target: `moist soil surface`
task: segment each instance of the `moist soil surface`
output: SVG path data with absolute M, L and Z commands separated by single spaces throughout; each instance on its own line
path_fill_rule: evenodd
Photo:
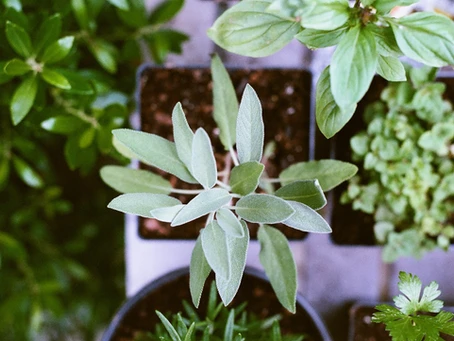
M 342 245 L 376 245 L 373 228 L 374 222 L 373 216 L 362 212 L 353 210 L 350 204 L 341 204 L 340 201 L 341 194 L 347 189 L 347 183 L 343 183 L 334 190 L 332 219 L 331 223 L 332 231 L 331 237 L 334 243 Z M 384 79 L 376 77 L 373 82 L 369 90 L 360 102 L 355 113 L 352 118 L 342 130 L 332 138 L 331 145 L 331 152 L 334 158 L 340 160 L 354 163 L 351 158 L 350 138 L 367 127 L 363 120 L 363 116 L 366 106 L 380 99 L 380 94 L 387 84 Z M 439 80 L 447 85 L 445 96 L 454 104 L 454 78 L 440 78 Z M 317 153 L 317 157 L 328 157 L 329 153 L 329 149 L 326 144 L 322 144 L 324 150 Z M 362 164 L 355 163 L 359 168 L 360 173 L 362 169 Z M 317 138 L 317 146 L 321 146 L 318 143 L 319 138 Z
M 257 277 L 245 274 L 243 278 L 241 286 L 231 306 L 237 306 L 244 302 L 248 302 L 247 310 L 262 319 L 278 314 L 282 314 L 282 319 L 280 323 L 281 330 L 283 334 L 291 334 L 302 333 L 306 335 L 305 341 L 324 341 L 309 315 L 297 303 L 297 310 L 296 314 L 291 314 L 279 303 L 273 290 L 268 282 Z M 154 325 L 159 321 L 154 310 L 158 310 L 165 314 L 183 311 L 182 301 L 191 302 L 189 287 L 189 275 L 184 275 L 166 284 L 155 291 L 150 293 L 130 309 L 121 322 L 112 340 L 113 341 L 130 341 L 134 340 L 134 335 L 140 332 L 154 330 Z M 211 277 L 205 286 L 200 305 L 199 314 L 202 318 L 206 312 L 209 284 L 212 280 Z
M 253 87 L 261 100 L 265 127 L 265 146 L 270 143 L 275 143 L 274 152 L 264 160 L 266 174 L 271 178 L 276 178 L 282 170 L 294 163 L 308 160 L 309 146 L 311 75 L 308 71 L 292 69 L 263 69 L 259 70 L 231 69 L 229 71 L 239 100 L 247 82 Z M 173 141 L 171 114 L 176 103 L 181 102 L 189 124 L 194 131 L 199 127 L 203 127 L 209 135 L 214 148 L 218 171 L 231 167 L 231 160 L 220 142 L 218 129 L 212 117 L 213 110 L 211 73 L 209 68 L 147 68 L 141 73 L 139 94 L 142 131 L 155 134 Z M 153 219 L 140 219 L 139 234 L 143 239 L 196 239 L 207 218 L 203 217 L 197 220 L 176 228 L 171 228 L 169 223 L 162 223 Z M 149 169 L 169 179 L 175 188 L 190 189 L 197 188 L 159 170 L 140 165 L 144 169 Z M 283 225 L 276 225 L 290 239 L 303 239 L 307 234 L 290 228 Z M 251 237 L 256 238 L 258 224 L 249 224 Z M 175 195 L 182 203 L 186 203 L 193 197 L 182 195 Z

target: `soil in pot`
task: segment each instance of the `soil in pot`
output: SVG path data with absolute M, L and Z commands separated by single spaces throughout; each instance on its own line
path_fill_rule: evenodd
M 376 245 L 373 227 L 374 223 L 373 216 L 359 211 L 353 210 L 350 204 L 344 205 L 340 203 L 341 194 L 347 189 L 348 183 L 344 183 L 334 190 L 333 197 L 333 207 L 331 225 L 333 231 L 331 237 L 334 243 L 341 245 Z M 384 79 L 376 77 L 373 82 L 369 90 L 359 104 L 355 113 L 352 118 L 347 124 L 333 139 L 331 143 L 332 153 L 336 159 L 354 163 L 351 158 L 350 138 L 362 130 L 366 129 L 366 125 L 363 120 L 363 116 L 366 106 L 380 99 L 380 94 L 387 84 Z M 454 103 L 454 78 L 442 78 L 436 79 L 446 84 L 447 88 L 445 95 L 450 101 Z M 361 169 L 363 164 L 356 164 Z
M 305 70 L 285 69 L 265 69 L 257 70 L 233 69 L 229 71 L 239 99 L 247 82 L 256 90 L 262 104 L 265 127 L 265 145 L 271 142 L 275 144 L 274 153 L 265 161 L 266 171 L 269 177 L 277 177 L 282 170 L 294 163 L 308 160 L 309 148 L 309 127 L 311 80 L 311 74 Z M 173 141 L 171 118 L 172 109 L 177 102 L 181 102 L 189 124 L 193 130 L 202 127 L 207 131 L 214 147 L 219 170 L 223 170 L 230 160 L 223 157 L 226 153 L 219 139 L 219 131 L 212 117 L 212 90 L 211 73 L 209 68 L 147 68 L 140 74 L 140 103 L 141 125 L 143 131 L 159 135 Z M 139 234 L 144 239 L 196 239 L 199 231 L 204 225 L 206 218 L 202 218 L 181 227 L 173 228 L 167 223 L 162 223 L 152 219 L 140 219 Z M 282 225 L 278 227 L 291 239 L 302 239 L 306 234 Z M 171 181 L 173 187 L 186 189 L 195 188 L 165 173 L 159 173 Z M 251 238 L 256 238 L 257 224 L 250 224 Z M 191 198 L 181 195 L 176 197 L 184 203 Z
M 147 294 L 129 310 L 122 320 L 113 337 L 110 341 L 132 341 L 136 333 L 153 330 L 154 324 L 158 322 L 155 309 L 165 313 L 172 313 L 183 311 L 182 300 L 191 302 L 189 288 L 189 275 L 185 272 L 154 291 Z M 305 341 L 324 341 L 322 334 L 306 311 L 297 303 L 297 314 L 292 314 L 285 310 L 278 301 L 274 292 L 268 282 L 264 280 L 249 274 L 245 274 L 239 291 L 231 305 L 236 306 L 246 301 L 248 302 L 247 310 L 252 312 L 262 319 L 278 314 L 282 315 L 280 326 L 283 334 L 290 334 L 302 333 L 306 335 Z M 206 283 L 200 306 L 199 313 L 203 316 L 207 303 L 208 287 L 212 281 L 211 277 Z

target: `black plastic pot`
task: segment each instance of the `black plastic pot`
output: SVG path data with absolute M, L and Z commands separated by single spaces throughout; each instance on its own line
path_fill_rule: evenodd
M 182 310 L 181 302 L 183 294 L 189 300 L 189 288 L 188 284 L 189 268 L 183 268 L 171 272 L 151 282 L 134 296 L 127 300 L 115 315 L 102 337 L 101 341 L 115 341 L 122 340 L 128 330 L 127 323 L 134 324 L 133 329 L 153 330 L 154 326 L 152 319 L 157 320 L 155 310 L 174 313 Z M 246 267 L 242 283 L 236 298 L 232 304 L 236 305 L 246 300 L 248 301 L 248 310 L 253 310 L 264 301 L 263 297 L 255 297 L 254 292 L 250 293 L 252 285 L 247 282 L 259 283 L 260 287 L 255 291 L 263 296 L 264 292 L 269 290 L 272 295 L 272 305 L 264 309 L 269 312 L 269 316 L 279 313 L 283 315 L 281 330 L 292 329 L 293 333 L 300 333 L 302 329 L 311 335 L 313 340 L 322 341 L 328 341 L 332 340 L 323 322 L 314 309 L 301 295 L 297 294 L 297 311 L 295 315 L 288 313 L 278 302 L 264 273 L 254 268 Z M 145 308 L 147 312 L 149 321 L 143 329 L 144 324 L 139 316 L 134 318 L 132 313 L 137 314 L 145 313 Z M 171 296 L 165 298 L 161 292 L 167 286 Z M 164 306 L 164 302 L 171 303 L 177 303 L 173 309 L 169 309 Z M 205 289 L 201 304 L 201 309 L 206 306 L 204 299 L 206 291 Z M 176 282 L 183 290 L 175 290 Z

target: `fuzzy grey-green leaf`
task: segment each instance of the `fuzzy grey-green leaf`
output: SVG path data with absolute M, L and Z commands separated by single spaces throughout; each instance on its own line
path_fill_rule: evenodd
M 227 235 L 216 221 L 211 221 L 201 232 L 201 238 L 203 251 L 207 261 L 211 268 L 215 273 L 217 277 L 221 277 L 229 281 L 231 272 L 231 258 L 227 244 Z
M 211 60 L 211 70 L 213 82 L 213 117 L 219 129 L 219 137 L 226 150 L 232 148 L 236 141 L 236 125 L 239 106 L 234 87 L 227 71 L 218 55 L 214 54 Z
M 286 225 L 301 231 L 307 232 L 320 233 L 331 233 L 332 231 L 329 225 L 320 214 L 315 211 L 310 207 L 302 203 L 294 201 L 287 201 L 293 208 L 295 212 L 291 217 L 282 223 Z
M 316 210 L 320 209 L 326 205 L 326 199 L 318 180 L 314 179 L 315 180 L 302 180 L 293 182 L 278 189 L 274 194 L 279 197 L 285 200 L 289 201 L 296 201 L 304 204 Z
M 238 194 L 242 195 L 246 195 L 256 190 L 259 184 L 260 178 L 262 174 L 264 169 L 264 165 L 260 163 L 255 161 L 247 162 L 234 167 L 231 172 L 230 177 L 230 183 L 231 191 Z
M 186 119 L 185 114 L 182 107 L 180 102 L 175 105 L 172 114 L 173 134 L 176 148 L 178 156 L 188 169 L 191 169 L 192 151 L 192 147 L 194 135 Z
M 217 178 L 216 160 L 215 159 L 209 136 L 203 128 L 198 128 L 195 134 L 192 145 L 191 162 L 191 172 L 194 177 L 205 189 L 212 188 L 216 184 Z
M 205 190 L 192 199 L 178 214 L 172 222 L 171 226 L 178 226 L 186 223 L 209 213 L 217 210 L 231 201 L 231 196 L 228 191 L 218 188 L 213 189 Z
M 175 217 L 181 210 L 185 205 L 181 204 L 178 205 L 166 207 L 156 208 L 150 211 L 150 215 L 154 218 L 160 221 L 169 223 L 173 221 Z
M 211 271 L 211 268 L 208 263 L 204 254 L 204 253 L 200 234 L 196 241 L 194 248 L 192 252 L 190 264 L 190 273 L 189 284 L 192 301 L 195 307 L 198 308 L 200 301 L 205 282 L 207 278 Z
M 320 160 L 296 163 L 280 173 L 279 178 L 283 185 L 299 180 L 318 179 L 323 191 L 327 191 L 337 186 L 341 183 L 351 178 L 357 173 L 358 169 L 356 166 L 347 162 L 327 159 L 328 160 Z
M 125 213 L 137 215 L 143 217 L 150 218 L 154 218 L 150 213 L 150 211 L 156 208 L 174 206 L 182 203 L 177 199 L 166 195 L 161 194 L 143 193 L 126 193 L 128 194 L 123 194 L 115 198 L 108 204 L 108 208 L 109 208 Z
M 115 129 L 113 133 L 118 142 L 128 149 L 141 161 L 147 164 L 158 168 L 174 175 L 186 182 L 191 183 L 197 183 L 185 165 L 179 158 L 176 149 L 175 144 L 159 136 L 129 129 Z
M 262 156 L 264 140 L 264 125 L 262 115 L 262 110 L 259 98 L 253 88 L 247 83 L 240 104 L 237 120 L 236 131 L 236 138 L 238 157 L 240 163 L 255 161 L 260 162 Z
M 244 232 L 240 221 L 232 211 L 226 208 L 220 208 L 216 213 L 216 218 L 219 225 L 226 233 L 234 237 L 244 237 Z
M 265 225 L 259 227 L 258 238 L 261 247 L 259 255 L 260 261 L 263 266 L 273 288 L 279 300 L 284 307 L 294 314 L 296 310 L 295 301 L 296 303 L 297 282 L 296 265 L 286 237 L 278 230 L 272 227 Z
M 284 200 L 275 196 L 267 194 L 250 194 L 243 197 L 236 203 L 235 208 L 236 212 L 240 217 L 249 222 L 273 224 L 281 222 L 289 218 L 294 213 L 294 209 Z

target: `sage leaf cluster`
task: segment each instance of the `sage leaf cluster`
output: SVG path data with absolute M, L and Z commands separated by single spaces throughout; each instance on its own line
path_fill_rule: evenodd
M 189 184 L 194 184 L 196 189 L 186 190 L 171 187 L 169 181 L 156 174 L 148 175 L 145 171 L 106 165 L 100 172 L 105 183 L 124 193 L 110 201 L 109 207 L 119 211 L 171 223 L 171 227 L 184 228 L 185 224 L 203 216 L 207 217 L 194 248 L 190 263 L 191 276 L 190 289 L 194 305 L 198 306 L 204 283 L 211 270 L 215 273 L 216 285 L 223 303 L 227 305 L 232 301 L 240 285 L 245 265 L 250 236 L 248 224 L 254 223 L 259 224 L 258 238 L 261 244 L 260 259 L 280 302 L 290 311 L 294 313 L 297 283 L 296 266 L 286 238 L 279 230 L 269 225 L 280 223 L 301 231 L 320 233 L 330 233 L 331 229 L 322 216 L 315 211 L 325 207 L 326 201 L 325 192 L 353 176 L 357 170 L 356 166 L 333 160 L 323 160 L 298 163 L 281 172 L 279 179 L 268 179 L 262 159 L 264 147 L 264 127 L 261 102 L 251 85 L 246 85 L 239 104 L 227 72 L 217 56 L 213 56 L 212 63 L 214 108 L 213 113 L 220 130 L 220 139 L 226 152 L 224 158 L 232 159 L 233 167 L 218 170 L 209 134 L 202 127 L 194 131 L 189 125 L 180 102 L 175 105 L 172 114 L 174 141 L 170 141 L 156 135 L 128 129 L 112 130 L 117 145 L 123 154 L 139 160 L 152 167 L 166 172 Z M 177 193 L 193 196 L 188 202 L 182 202 L 176 198 Z M 267 191 L 269 183 L 281 183 L 281 187 L 275 191 Z
M 413 13 L 399 18 L 393 16 L 392 9 L 397 6 L 413 5 L 417 0 L 380 0 L 351 2 L 345 0 L 246 0 L 231 7 L 222 14 L 208 31 L 208 35 L 219 46 L 231 52 L 252 57 L 263 57 L 275 53 L 295 38 L 312 50 L 332 46 L 336 47 L 329 66 L 323 71 L 318 80 L 316 94 L 316 120 L 321 131 L 327 138 L 331 138 L 351 119 L 357 104 L 363 97 L 369 88 L 375 73 L 392 82 L 406 81 L 404 66 L 398 58 L 404 56 L 429 66 L 438 67 L 454 64 L 454 23 L 446 16 L 430 12 Z

